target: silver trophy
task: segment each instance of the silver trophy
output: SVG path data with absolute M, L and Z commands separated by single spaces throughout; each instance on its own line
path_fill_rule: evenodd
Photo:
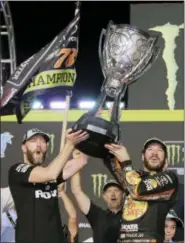
M 77 145 L 78 149 L 83 152 L 94 157 L 105 158 L 108 151 L 104 148 L 104 143 L 114 142 L 118 142 L 120 133 L 119 130 L 119 112 L 120 110 L 119 105 L 121 100 L 124 96 L 129 85 L 140 78 L 151 66 L 159 54 L 159 48 L 155 46 L 158 36 L 151 35 L 150 33 L 142 31 L 133 26 L 120 24 L 116 26 L 111 20 L 108 25 L 107 30 L 103 29 L 100 36 L 99 45 L 99 56 L 102 69 L 105 78 L 101 89 L 101 93 L 94 108 L 80 118 L 73 127 L 75 129 L 83 129 L 88 131 L 90 135 L 89 139 Z M 107 96 L 108 96 L 114 99 L 110 120 L 108 121 L 96 116 L 97 112 L 102 108 Z M 104 36 L 104 42 L 102 41 Z

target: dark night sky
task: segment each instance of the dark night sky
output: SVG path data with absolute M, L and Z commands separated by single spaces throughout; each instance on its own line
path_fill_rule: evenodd
M 113 20 L 117 24 L 122 23 L 129 24 L 129 12 L 130 7 L 128 2 L 121 1 L 119 2 L 82 2 L 81 9 L 80 32 L 79 52 L 76 66 L 78 78 L 74 87 L 73 96 L 73 102 L 83 98 L 90 98 L 94 99 L 98 96 L 103 79 L 103 75 L 102 74 L 98 56 L 98 45 L 99 37 L 102 28 L 106 28 L 109 20 Z M 49 42 L 70 22 L 74 15 L 75 5 L 73 1 L 69 2 L 52 2 L 10 2 L 10 5 L 14 26 L 16 44 L 17 62 L 19 64 L 25 60 Z

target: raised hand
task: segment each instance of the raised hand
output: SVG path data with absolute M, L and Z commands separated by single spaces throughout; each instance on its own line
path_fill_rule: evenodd
M 74 146 L 81 142 L 86 140 L 89 136 L 89 134 L 85 131 L 79 130 L 75 132 L 72 132 L 72 129 L 68 129 L 66 135 L 66 142 L 72 144 Z
M 105 148 L 107 148 L 111 154 L 112 154 L 121 162 L 128 160 L 130 160 L 130 157 L 128 153 L 126 148 L 122 145 L 115 144 L 111 143 L 112 144 L 105 144 Z

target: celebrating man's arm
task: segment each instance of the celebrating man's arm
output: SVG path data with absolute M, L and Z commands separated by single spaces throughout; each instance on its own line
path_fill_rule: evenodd
M 56 180 L 58 177 L 62 169 L 63 169 L 69 158 L 74 149 L 75 145 L 82 141 L 86 140 L 88 137 L 88 136 L 87 132 L 83 132 L 82 130 L 76 131 L 78 132 L 72 132 L 71 134 L 71 130 L 70 128 L 67 132 L 66 137 L 66 144 L 65 144 L 63 149 L 53 161 L 46 167 L 39 166 L 33 169 L 29 177 L 29 182 L 42 182 L 52 180 Z
M 73 240 L 76 236 L 78 232 L 77 214 L 76 210 L 72 202 L 68 196 L 65 190 L 65 185 L 66 184 L 62 183 L 58 186 L 58 197 L 61 198 L 64 204 L 64 207 L 68 215 L 68 229 L 70 233 L 71 241 L 72 243 L 73 241 Z
M 13 178 L 10 180 L 15 180 L 20 182 L 21 183 L 28 183 L 26 182 L 35 183 L 40 183 L 49 181 L 56 180 L 67 162 L 69 158 L 75 147 L 75 145 L 82 141 L 87 140 L 88 136 L 87 132 L 82 132 L 84 131 L 80 130 L 76 132 L 71 132 L 71 128 L 67 131 L 66 138 L 66 143 L 62 151 L 57 155 L 53 161 L 49 163 L 47 167 L 39 166 L 34 166 L 30 164 L 23 163 L 18 165 L 16 164 L 10 168 L 9 175 L 10 178 Z
M 88 156 L 82 153 L 77 150 L 75 150 L 74 149 L 73 155 L 74 153 L 77 155 L 73 156 L 73 159 L 69 160 L 65 165 L 63 170 L 62 175 L 61 174 L 63 180 L 67 180 L 68 179 L 83 168 L 87 163 L 88 161 Z
M 128 153 L 125 147 L 121 145 L 112 144 L 108 144 L 104 146 L 117 158 L 117 161 L 112 161 L 114 169 L 114 173 L 116 173 L 120 183 L 125 187 L 126 187 L 131 196 L 135 199 L 140 200 L 169 200 L 176 190 L 177 189 L 178 181 L 177 176 L 173 172 L 169 171 L 164 171 L 159 173 L 153 174 L 146 173 L 144 178 L 141 171 L 141 173 L 132 169 L 132 164 Z
M 90 209 L 90 206 L 91 202 L 89 197 L 82 191 L 80 178 L 80 174 L 79 172 L 77 173 L 76 174 L 72 176 L 71 181 L 71 190 L 75 198 L 82 213 L 85 213 L 83 214 L 87 215 Z

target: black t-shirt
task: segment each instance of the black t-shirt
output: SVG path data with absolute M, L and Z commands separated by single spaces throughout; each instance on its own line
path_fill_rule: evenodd
M 52 181 L 44 183 L 29 183 L 28 179 L 31 172 L 35 167 L 24 163 L 19 163 L 12 166 L 9 171 L 9 186 L 14 200 L 18 218 L 17 217 L 16 234 L 16 243 L 61 243 L 65 242 L 61 224 L 61 220 L 59 210 L 57 188 L 57 181 Z
M 117 242 L 118 237 L 121 224 L 121 221 L 120 223 L 122 212 L 120 211 L 116 214 L 108 210 L 104 210 L 97 206 L 91 201 L 91 203 L 89 211 L 87 215 L 86 216 L 91 226 L 93 231 L 93 235 L 94 243 L 113 243 Z

